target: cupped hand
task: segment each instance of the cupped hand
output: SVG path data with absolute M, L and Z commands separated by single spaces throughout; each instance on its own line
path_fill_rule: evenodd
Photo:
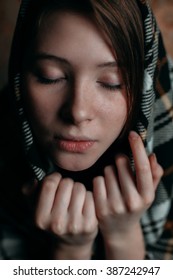
M 129 141 L 134 159 L 135 175 L 131 168 L 130 161 L 126 155 L 118 155 L 115 160 L 115 166 L 107 166 L 104 171 L 104 176 L 96 177 L 93 182 L 93 191 L 96 213 L 98 220 L 100 229 L 104 238 L 114 238 L 118 236 L 121 237 L 126 233 L 134 232 L 135 227 L 139 227 L 140 219 L 142 215 L 151 205 L 155 197 L 155 191 L 163 173 L 161 166 L 157 162 L 155 155 L 151 154 L 148 158 L 142 140 L 138 134 L 132 131 L 129 135 Z
M 93 242 L 97 234 L 98 228 L 98 224 L 95 212 L 95 207 L 92 193 L 86 190 L 84 185 L 67 178 L 63 179 L 59 173 L 53 173 L 43 179 L 41 186 L 41 190 L 36 210 L 36 223 L 39 228 L 49 231 L 59 238 L 57 239 L 65 244 L 75 246 L 81 245 L 85 245 Z

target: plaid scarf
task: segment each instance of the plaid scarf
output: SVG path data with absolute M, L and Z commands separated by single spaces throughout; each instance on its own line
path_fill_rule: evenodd
M 145 48 L 145 66 L 143 87 L 142 100 L 140 106 L 140 111 L 139 118 L 137 123 L 136 130 L 141 136 L 144 142 L 148 154 L 155 152 L 158 160 L 164 169 L 164 176 L 157 189 L 156 193 L 156 197 L 151 207 L 143 216 L 141 220 L 141 224 L 143 231 L 146 244 L 147 258 L 154 259 L 168 259 L 173 258 L 173 208 L 172 204 L 173 176 L 173 92 L 171 88 L 168 63 L 162 41 L 160 32 L 147 1 L 143 0 L 138 0 L 137 2 L 142 14 L 144 30 Z M 22 44 L 20 44 L 22 36 L 22 27 L 29 5 L 35 2 L 31 0 L 23 0 L 20 9 L 15 33 L 13 43 L 10 62 L 10 79 L 11 91 L 15 98 L 15 102 L 17 109 L 23 138 L 24 148 L 31 167 L 36 177 L 40 182 L 48 171 L 48 167 L 43 163 L 35 145 L 34 138 L 30 127 L 24 112 L 21 95 L 21 65 L 20 65 L 22 49 Z M 170 61 L 170 74 L 172 66 Z

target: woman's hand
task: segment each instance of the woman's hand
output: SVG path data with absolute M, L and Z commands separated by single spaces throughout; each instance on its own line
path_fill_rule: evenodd
M 38 227 L 44 230 L 48 230 L 58 237 L 57 248 L 54 253 L 54 258 L 65 259 L 86 259 L 91 257 L 91 253 L 93 242 L 97 234 L 98 228 L 98 224 L 95 212 L 94 202 L 92 193 L 86 190 L 83 184 L 75 182 L 71 179 L 63 179 L 59 173 L 53 173 L 43 179 L 41 190 L 36 211 L 36 223 Z
M 132 258 L 143 258 L 144 252 L 143 235 L 140 226 L 140 219 L 143 213 L 149 208 L 153 201 L 155 196 L 155 190 L 160 179 L 163 174 L 163 170 L 157 162 L 154 154 L 148 157 L 140 137 L 137 133 L 131 132 L 129 136 L 129 140 L 134 160 L 136 174 L 134 175 L 131 169 L 129 159 L 124 155 L 117 156 L 115 161 L 117 170 L 112 166 L 106 167 L 104 171 L 104 177 L 99 177 L 95 178 L 93 183 L 94 187 L 93 192 L 97 217 L 99 223 L 99 227 L 102 233 L 105 243 L 108 258 L 115 258 L 119 259 L 123 258 L 127 259 Z

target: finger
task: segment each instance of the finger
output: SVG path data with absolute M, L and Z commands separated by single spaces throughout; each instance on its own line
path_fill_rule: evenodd
M 96 217 L 95 206 L 94 202 L 93 195 L 91 192 L 87 191 L 86 194 L 85 200 L 83 208 L 83 212 L 84 222 L 84 227 L 86 232 L 90 232 L 97 228 L 98 224 L 97 218 Z
M 82 221 L 83 217 L 82 212 L 86 194 L 86 190 L 84 185 L 82 183 L 76 182 L 75 181 L 73 188 L 70 202 L 68 210 L 68 218 L 69 216 L 68 228 L 69 232 L 73 234 L 80 233 L 83 225 Z
M 70 203 L 72 191 L 74 183 L 72 179 L 68 178 L 64 178 L 66 179 L 61 179 L 61 180 L 58 187 L 55 197 L 54 202 L 52 208 L 52 213 L 53 215 L 57 215 L 61 214 L 66 213 Z
M 134 211 L 140 208 L 141 206 L 141 198 L 136 188 L 134 177 L 130 164 L 130 161 L 127 156 L 123 155 L 118 155 L 115 160 L 117 168 L 119 181 L 121 188 L 122 195 L 126 205 L 129 211 Z
M 134 160 L 135 167 L 136 173 L 136 177 L 137 187 L 138 191 L 146 202 L 148 203 L 153 199 L 154 193 L 153 181 L 151 171 L 149 160 L 147 155 L 141 138 L 136 132 L 132 131 L 131 131 L 129 135 L 129 141 L 131 148 Z
M 70 203 L 72 191 L 74 183 L 74 181 L 73 180 L 69 178 L 64 178 L 66 179 L 61 179 L 59 186 L 55 195 L 55 197 L 51 212 L 51 219 L 50 226 L 50 230 L 59 236 L 60 236 L 68 232 L 68 218 L 69 220 L 68 213 L 68 208 Z
M 104 177 L 100 176 L 96 177 L 95 177 L 93 181 L 93 195 L 96 208 L 98 209 L 102 208 L 105 204 L 107 200 L 107 195 L 106 190 Z
M 73 187 L 72 192 L 70 203 L 68 209 L 69 212 L 75 214 L 75 215 L 79 213 L 82 214 L 82 211 L 84 203 L 86 192 L 86 190 L 83 184 L 78 182 L 75 182 Z
M 163 168 L 158 164 L 157 159 L 155 154 L 154 153 L 150 155 L 149 158 L 152 174 L 154 189 L 156 190 L 157 187 L 159 183 L 161 178 L 163 175 Z
M 61 175 L 58 173 L 54 173 L 44 178 L 41 185 L 41 190 L 37 205 L 35 217 L 36 217 L 36 221 L 37 225 L 41 228 L 45 228 L 47 224 L 49 219 L 50 219 L 50 215 L 54 201 L 55 196 L 59 183 L 61 179 Z
M 115 205 L 117 209 L 119 209 L 120 212 L 125 210 L 124 200 L 122 196 L 120 183 L 118 179 L 117 180 L 117 175 L 113 166 L 108 166 L 104 169 L 105 181 L 106 189 L 107 193 L 107 197 L 109 201 L 110 204 Z
M 94 216 L 96 219 L 95 206 L 93 196 L 93 194 L 91 192 L 87 191 L 86 194 L 84 203 L 82 213 L 85 218 L 89 220 L 93 218 Z

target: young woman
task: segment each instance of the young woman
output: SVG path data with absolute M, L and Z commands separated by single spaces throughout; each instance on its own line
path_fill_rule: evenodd
M 167 62 L 158 29 L 148 5 L 145 1 L 115 1 L 75 0 L 35 1 L 29 0 L 22 3 L 12 47 L 9 70 L 9 95 L 3 108 L 2 115 L 10 108 L 7 121 L 3 121 L 2 155 L 1 220 L 1 237 L 0 250 L 1 258 L 22 259 L 30 258 L 75 259 L 126 259 L 167 258 L 172 255 L 171 241 L 165 242 L 168 232 L 168 222 L 171 209 L 171 197 L 173 184 L 172 169 L 173 160 L 171 147 L 173 143 L 172 100 Z

